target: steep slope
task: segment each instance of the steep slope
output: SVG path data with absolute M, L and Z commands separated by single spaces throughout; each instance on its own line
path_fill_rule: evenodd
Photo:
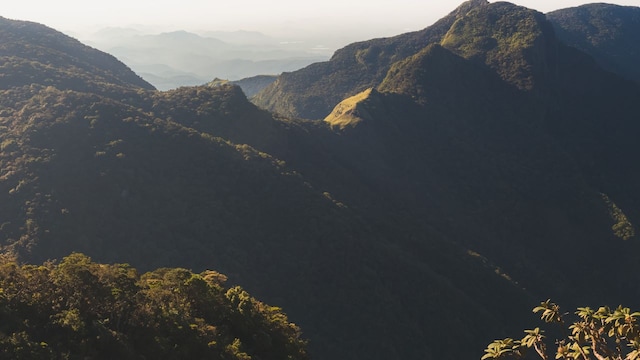
M 536 294 L 548 293 L 571 301 L 609 298 L 605 302 L 633 301 L 639 292 L 638 281 L 611 280 L 611 273 L 624 273 L 635 260 L 632 254 L 638 251 L 637 239 L 632 240 L 637 222 L 638 170 L 634 158 L 639 150 L 636 140 L 640 132 L 636 119 L 640 94 L 638 87 L 600 69 L 586 55 L 558 43 L 542 18 L 536 35 L 518 46 L 505 46 L 506 54 L 477 45 L 492 40 L 500 47 L 501 33 L 481 24 L 492 17 L 490 24 L 514 24 L 527 29 L 524 36 L 534 35 L 527 19 L 540 19 L 539 13 L 505 4 L 495 4 L 469 13 L 458 21 L 470 25 L 476 32 L 461 31 L 455 24 L 451 30 L 480 41 L 460 41 L 461 47 L 450 46 L 469 61 L 457 57 L 438 46 L 428 47 L 414 56 L 394 64 L 377 92 L 371 90 L 343 101 L 325 120 L 358 145 L 342 149 L 345 157 L 358 151 L 363 157 L 388 160 L 376 165 L 377 169 L 388 169 L 387 176 L 380 175 L 404 201 L 403 205 L 451 239 L 477 250 L 502 266 L 504 270 Z M 513 78 L 512 62 L 498 60 L 515 56 L 522 58 L 520 73 Z M 610 248 L 618 255 L 608 261 L 595 249 Z M 423 107 L 410 106 L 407 96 Z M 362 163 L 360 158 L 353 157 L 355 167 Z M 578 256 L 570 260 L 566 255 L 573 252 Z M 509 37 L 524 38 L 511 31 Z
M 553 29 L 542 14 L 530 9 L 517 9 L 509 3 L 491 4 L 491 18 L 485 10 L 489 3 L 481 0 L 467 1 L 449 15 L 422 31 L 405 34 L 386 39 L 376 39 L 350 45 L 336 52 L 330 61 L 313 65 L 295 72 L 282 74 L 276 82 L 257 95 L 253 100 L 259 106 L 284 115 L 315 119 L 323 119 L 340 100 L 378 84 L 384 77 L 391 64 L 416 53 L 429 44 L 444 41 L 445 47 L 463 46 L 456 50 L 488 55 L 487 61 L 507 61 L 513 66 L 504 69 L 504 75 L 521 82 L 520 86 L 530 86 L 531 77 L 517 72 L 546 71 L 552 69 L 553 64 L 538 63 L 545 55 L 530 53 L 532 43 L 537 39 L 551 39 L 546 35 Z M 598 4 L 575 8 L 559 10 L 548 15 L 558 34 L 560 40 L 592 55 L 605 69 L 616 72 L 632 79 L 637 79 L 637 42 L 635 36 L 638 24 L 637 8 Z M 480 11 L 472 24 L 464 21 L 453 24 L 469 12 Z M 500 15 L 496 13 L 498 7 L 511 14 L 500 23 L 495 21 Z M 553 51 L 555 44 L 536 44 L 536 50 Z M 487 31 L 495 35 L 480 34 L 475 31 Z M 515 33 L 524 37 L 513 37 Z
M 2 80 L 0 88 L 5 89 L 15 86 L 28 85 L 35 82 L 41 84 L 77 90 L 83 90 L 104 91 L 105 84 L 112 84 L 117 86 L 138 87 L 144 89 L 153 89 L 153 86 L 143 80 L 122 63 L 112 56 L 91 48 L 68 36 L 42 25 L 30 22 L 11 20 L 0 17 L 0 64 L 2 64 Z
M 532 123 L 554 139 L 574 160 L 591 186 L 606 194 L 614 195 L 635 218 L 639 195 L 633 183 L 639 180 L 638 169 L 628 167 L 624 164 L 633 162 L 634 155 L 638 151 L 635 139 L 640 130 L 635 118 L 640 108 L 636 100 L 640 97 L 639 86 L 603 70 L 588 55 L 561 43 L 542 14 L 507 3 L 494 3 L 484 7 L 477 7 L 458 20 L 443 38 L 442 45 L 472 61 L 485 64 L 495 71 L 503 80 L 522 90 L 527 102 L 519 104 L 528 112 L 535 114 Z M 633 16 L 635 8 L 629 8 L 628 16 Z
M 558 45 L 551 24 L 545 19 L 544 15 L 536 11 L 505 2 L 500 2 L 481 6 L 477 6 L 464 15 L 459 17 L 442 39 L 441 45 L 466 58 L 486 64 L 497 72 L 503 80 L 521 90 L 534 91 L 542 85 L 554 67 L 555 52 Z
M 356 154 L 382 160 L 376 169 L 388 169 L 385 175 L 375 176 L 388 182 L 379 182 L 381 193 L 394 193 L 397 203 L 383 205 L 394 212 L 408 207 L 420 222 L 418 226 L 428 225 L 441 231 L 447 238 L 481 253 L 499 264 L 508 273 L 535 294 L 545 293 L 571 301 L 576 298 L 599 299 L 604 296 L 615 302 L 617 297 L 631 299 L 639 288 L 612 282 L 595 289 L 589 286 L 595 279 L 604 284 L 611 270 L 624 271 L 633 261 L 633 255 L 606 260 L 599 253 L 581 252 L 577 259 L 562 258 L 576 246 L 576 238 L 594 248 L 613 246 L 630 251 L 639 247 L 637 241 L 624 241 L 620 233 L 611 229 L 620 220 L 609 218 L 609 198 L 603 199 L 602 193 L 607 193 L 636 221 L 634 202 L 638 192 L 630 185 L 636 178 L 637 168 L 619 168 L 608 159 L 600 164 L 582 164 L 587 148 L 575 149 L 570 141 L 555 139 L 538 123 L 540 115 L 528 111 L 528 93 L 519 94 L 488 67 L 456 56 L 435 44 L 394 67 L 377 92 L 370 91 L 341 103 L 326 120 L 353 143 L 342 148 L 345 157 L 353 159 L 353 167 L 366 167 Z M 615 148 L 631 145 L 610 143 L 606 136 L 591 135 L 600 146 L 589 158 L 597 162 L 596 151 L 607 157 L 621 152 Z M 632 116 L 635 104 L 626 102 L 627 116 L 620 125 L 637 136 L 638 130 Z M 586 263 L 608 264 L 591 268 L 589 279 L 583 278 Z M 611 186 L 603 186 L 602 179 L 625 188 L 622 192 Z M 632 179 L 628 182 L 614 173 L 622 170 Z M 599 178 L 592 177 L 594 165 L 602 172 Z M 546 119 L 551 123 L 561 121 L 554 115 Z M 418 103 L 411 107 L 409 98 Z
M 596 3 L 550 12 L 546 16 L 553 24 L 559 38 L 565 43 L 581 50 L 594 57 L 598 64 L 607 70 L 614 72 L 622 76 L 640 82 L 640 70 L 637 65 L 640 61 L 640 45 L 636 36 L 640 31 L 640 7 L 627 7 L 610 4 Z
M 363 215 L 281 161 L 244 145 L 235 145 L 166 120 L 148 116 L 147 112 L 95 95 L 43 88 L 16 110 L 3 106 L 3 125 L 8 130 L 1 139 L 5 147 L 2 160 L 3 178 L 0 190 L 3 246 L 32 261 L 59 258 L 71 251 L 83 251 L 102 261 L 126 261 L 146 269 L 161 266 L 187 266 L 197 269 L 216 267 L 266 300 L 286 306 L 292 319 L 308 332 L 313 353 L 329 357 L 339 353 L 354 359 L 362 355 L 390 357 L 424 355 L 438 358 L 447 352 L 434 344 L 447 342 L 447 336 L 436 329 L 449 328 L 449 319 L 439 314 L 442 308 L 454 304 L 462 309 L 456 316 L 474 319 L 460 336 L 479 349 L 483 343 L 482 333 L 488 328 L 499 332 L 515 308 L 498 315 L 489 310 L 492 304 L 524 303 L 525 294 L 493 272 L 494 268 L 460 248 L 441 239 L 434 230 L 428 243 L 419 244 L 419 257 L 390 240 L 400 236 L 394 223 L 379 224 L 361 219 Z M 386 349 L 369 350 L 371 343 L 387 330 L 392 332 Z M 507 297 L 488 296 L 473 282 L 511 294 Z M 15 99 L 18 95 L 5 90 L 3 99 Z M 425 301 L 433 306 L 422 307 Z
M 521 90 L 526 99 L 521 105 L 536 118 L 532 123 L 554 139 L 574 160 L 591 186 L 605 193 L 621 190 L 616 199 L 629 203 L 625 207 L 632 212 L 636 208 L 638 193 L 632 184 L 638 180 L 637 168 L 627 168 L 624 164 L 633 161 L 634 154 L 638 151 L 635 139 L 640 130 L 635 118 L 639 108 L 636 100 L 640 97 L 639 86 L 603 70 L 587 55 L 561 43 L 552 31 L 550 23 L 539 13 L 507 3 L 495 3 L 484 7 L 478 7 L 457 21 L 443 38 L 442 45 L 472 61 L 485 64 L 495 71 L 503 80 Z M 491 47 L 482 49 L 485 43 L 495 43 Z
M 400 35 L 390 38 L 376 39 L 349 45 L 337 51 L 328 62 L 316 63 L 297 71 L 281 74 L 277 81 L 256 95 L 252 100 L 257 105 L 271 111 L 290 117 L 299 117 L 311 119 L 323 119 L 339 101 L 374 86 L 382 80 L 392 63 L 414 54 L 428 44 L 439 41 L 458 17 L 471 9 L 489 3 L 485 0 L 469 0 L 448 15 L 424 30 Z

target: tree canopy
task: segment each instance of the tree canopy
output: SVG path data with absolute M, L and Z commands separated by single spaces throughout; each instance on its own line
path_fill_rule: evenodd
M 183 268 L 163 268 L 140 275 L 131 266 L 124 264 L 109 265 L 96 263 L 83 254 L 75 253 L 66 257 L 59 263 L 49 262 L 39 265 L 20 265 L 8 256 L 0 257 L 0 353 L 12 359 L 46 358 L 51 359 L 206 359 L 307 359 L 306 341 L 302 339 L 300 329 L 289 321 L 280 308 L 267 305 L 255 299 L 239 286 L 225 288 L 226 276 L 210 270 L 197 274 Z

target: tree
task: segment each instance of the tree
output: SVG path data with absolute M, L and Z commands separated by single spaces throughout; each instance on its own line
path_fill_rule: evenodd
M 280 308 L 264 304 L 239 287 L 225 288 L 226 276 L 211 270 L 198 274 L 179 268 L 162 268 L 140 275 L 128 264 L 97 264 L 86 255 L 74 253 L 58 262 L 47 262 L 41 265 L 19 265 L 15 257 L 0 255 L 0 359 L 142 359 L 260 359 L 264 360 L 287 359 L 308 360 L 307 344 L 297 326 L 289 321 Z
M 575 313 L 576 317 L 567 328 L 566 313 L 562 314 L 558 305 L 548 300 L 533 309 L 533 313 L 541 313 L 541 319 L 548 323 L 559 325 L 565 336 L 555 341 L 556 348 L 555 355 L 551 353 L 545 339 L 544 330 L 537 328 L 530 330 L 525 330 L 525 335 L 520 341 L 509 338 L 494 341 L 488 345 L 481 359 L 524 359 L 528 350 L 533 348 L 539 357 L 545 360 L 554 359 L 595 360 L 640 360 L 640 325 L 637 321 L 640 317 L 640 312 L 633 312 L 628 308 L 620 306 L 613 310 L 605 305 L 595 310 L 588 307 L 579 307 Z

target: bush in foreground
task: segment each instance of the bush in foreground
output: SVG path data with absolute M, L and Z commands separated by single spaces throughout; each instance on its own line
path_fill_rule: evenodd
M 177 268 L 162 268 L 140 276 L 135 269 L 126 264 L 107 265 L 95 263 L 85 255 L 74 253 L 58 263 L 50 262 L 40 265 L 19 265 L 10 257 L 0 257 L 0 355 L 13 359 L 115 359 L 307 359 L 306 342 L 301 337 L 300 329 L 289 321 L 281 309 L 261 303 L 239 287 L 224 288 L 226 277 L 212 270 L 196 274 L 188 270 Z

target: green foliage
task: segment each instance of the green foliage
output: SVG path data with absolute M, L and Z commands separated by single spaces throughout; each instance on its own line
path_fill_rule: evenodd
M 300 329 L 289 322 L 281 309 L 263 304 L 237 286 L 227 290 L 223 286 L 224 276 L 211 271 L 196 274 L 181 268 L 165 268 L 138 275 L 135 269 L 125 264 L 110 265 L 94 263 L 85 255 L 73 253 L 58 263 L 49 262 L 42 265 L 19 265 L 8 256 L 0 259 L 0 348 L 3 358 L 20 359 L 46 358 L 51 359 L 136 359 L 143 358 L 188 359 L 307 359 L 306 341 L 302 339 Z
M 614 223 L 612 226 L 612 230 L 615 235 L 620 238 L 624 240 L 628 240 L 635 237 L 635 228 L 628 218 L 620 208 L 605 194 L 601 194 L 603 200 L 607 207 L 609 211 L 610 216 Z
M 507 82 L 522 90 L 531 90 L 547 67 L 544 46 L 554 41 L 550 27 L 542 14 L 536 11 L 504 2 L 500 2 L 477 7 L 462 16 L 452 25 L 450 30 L 442 39 L 441 45 L 467 58 L 473 59 L 490 66 Z
M 541 329 L 525 330 L 525 336 L 520 340 L 514 340 L 510 338 L 496 340 L 488 345 L 481 359 L 518 359 L 525 358 L 526 350 L 533 348 L 541 359 L 546 360 L 550 359 L 613 360 L 640 360 L 640 312 L 633 312 L 628 308 L 621 306 L 614 309 L 604 306 L 594 310 L 588 307 L 579 307 L 575 313 L 577 317 L 567 326 L 566 314 L 561 313 L 558 305 L 547 300 L 533 309 L 533 313 L 541 313 L 541 318 L 546 323 L 559 325 L 565 336 L 555 340 L 554 345 L 558 346 L 555 353 L 548 351 L 548 345 Z
M 102 92 L 104 87 L 109 84 L 111 88 L 135 87 L 153 90 L 153 86 L 146 82 L 113 56 L 84 45 L 77 40 L 45 26 L 36 23 L 6 19 L 0 17 L 0 37 L 4 45 L 0 48 L 0 72 L 3 80 L 0 84 L 0 89 L 27 84 L 57 85 L 64 88 L 89 89 Z M 41 76 L 47 74 L 46 78 Z
M 640 31 L 640 8 L 633 6 L 623 6 L 601 3 L 593 3 L 571 8 L 556 10 L 545 15 L 552 22 L 560 40 L 589 54 L 604 68 L 626 78 L 640 82 L 640 70 L 637 65 L 640 61 L 640 45 L 637 39 L 637 35 Z

